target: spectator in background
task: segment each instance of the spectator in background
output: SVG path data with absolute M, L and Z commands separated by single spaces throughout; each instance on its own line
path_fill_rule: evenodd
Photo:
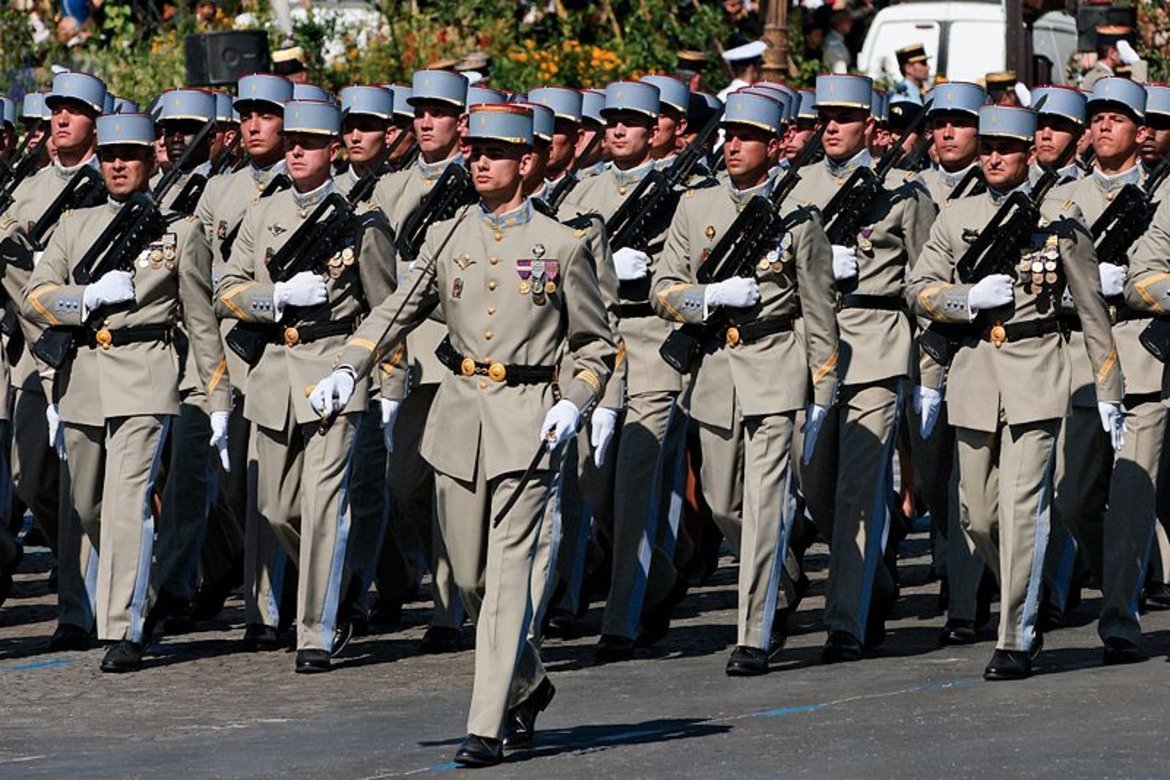
M 703 74 L 707 66 L 707 56 L 704 52 L 689 50 L 681 50 L 676 52 L 677 61 L 674 76 L 688 85 L 692 92 L 701 91 L 703 88 L 702 84 Z
M 754 2 L 747 0 L 723 0 L 723 5 L 726 22 L 740 35 L 749 39 L 755 39 L 761 37 L 763 30 L 763 23 Z
M 825 38 L 823 46 L 823 62 L 826 70 L 831 73 L 838 74 L 843 74 L 849 71 L 853 63 L 853 55 L 846 43 L 846 39 L 852 31 L 854 24 L 854 19 L 850 11 L 841 9 L 833 12 L 830 18 L 830 30 Z
M 766 45 L 763 41 L 756 41 L 726 49 L 722 56 L 728 62 L 733 74 L 733 80 L 723 90 L 718 93 L 718 97 L 721 101 L 726 100 L 727 95 L 739 89 L 750 86 L 760 79 L 762 71 L 762 60 Z

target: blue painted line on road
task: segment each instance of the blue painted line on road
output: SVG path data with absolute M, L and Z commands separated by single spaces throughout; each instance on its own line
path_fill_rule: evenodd
M 438 772 L 457 770 L 460 766 L 454 762 L 445 762 L 426 767 L 421 771 L 428 772 Z
M 4 666 L 0 666 L 0 671 L 18 672 L 31 671 L 72 664 L 74 662 L 69 659 L 49 659 L 40 661 Z
M 779 717 L 816 711 L 840 704 L 866 699 L 879 697 L 892 694 L 879 694 L 875 696 L 860 696 L 828 702 L 824 702 L 770 709 L 748 714 L 750 717 Z M 891 692 L 895 694 L 900 693 L 930 693 L 978 684 L 979 680 L 967 678 L 944 680 L 930 682 L 901 691 Z
M 819 703 L 813 704 L 778 708 L 752 713 L 753 717 L 776 717 L 797 714 L 819 710 L 829 706 L 829 703 Z

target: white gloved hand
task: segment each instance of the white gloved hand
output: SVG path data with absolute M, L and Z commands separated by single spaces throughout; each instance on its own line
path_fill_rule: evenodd
M 392 454 L 394 447 L 394 443 L 393 432 L 396 419 L 402 401 L 391 399 L 380 399 L 381 415 L 381 423 L 384 442 L 387 454 Z
M 591 418 L 591 434 L 590 439 L 593 450 L 593 460 L 596 468 L 601 468 L 604 463 L 607 451 L 615 433 L 619 412 L 616 410 L 598 406 L 593 412 Z
M 575 404 L 565 398 L 555 404 L 547 413 L 539 432 L 539 440 L 545 442 L 550 452 L 568 440 L 576 431 L 577 423 L 580 417 L 580 411 Z
M 1014 87 L 1014 91 L 1021 106 L 1027 108 L 1031 107 L 1032 101 L 1032 97 L 1031 92 L 1023 83 L 1017 82 Z
M 935 388 L 923 386 L 915 386 L 913 390 L 912 402 L 915 413 L 919 416 L 920 432 L 921 439 L 925 440 L 929 438 L 937 422 L 941 410 L 942 394 Z
M 210 422 L 212 434 L 208 444 L 217 449 L 224 472 L 231 472 L 230 459 L 228 450 L 229 436 L 228 432 L 230 411 L 213 411 L 210 415 Z
M 1099 275 L 1103 295 L 1109 297 L 1121 295 L 1123 291 L 1126 274 L 1126 269 L 1125 267 L 1103 262 L 1099 264 Z
M 627 247 L 617 250 L 613 255 L 617 278 L 622 281 L 641 279 L 648 275 L 650 259 L 646 253 Z
M 323 417 L 339 412 L 347 406 L 355 388 L 355 376 L 352 370 L 345 368 L 335 370 L 330 376 L 324 378 L 318 382 L 310 394 L 309 399 L 310 406 L 315 412 Z
M 801 430 L 804 434 L 804 440 L 802 450 L 802 463 L 807 465 L 812 457 L 820 430 L 828 413 L 828 407 L 816 404 L 809 404 L 806 411 L 806 420 Z
M 1013 281 L 1011 277 L 1005 274 L 995 274 L 982 279 L 971 288 L 968 294 L 968 307 L 974 311 L 986 309 L 992 309 L 1009 304 L 1014 300 Z
M 760 299 L 760 288 L 757 280 L 752 277 L 740 277 L 736 276 L 722 281 L 706 285 L 704 296 L 705 310 L 723 306 L 735 308 L 743 308 L 755 305 Z
M 46 408 L 46 418 L 48 425 L 48 439 L 51 447 L 53 447 L 61 462 L 66 460 L 63 430 L 60 421 L 57 404 L 49 404 Z
M 855 277 L 858 275 L 858 263 L 855 250 L 851 248 L 841 245 L 832 245 L 834 278 L 838 281 Z
M 134 285 L 131 272 L 116 270 L 108 272 L 96 281 L 86 286 L 83 293 L 83 319 L 88 317 L 88 313 L 106 305 L 120 303 L 134 299 L 135 293 Z
M 1134 65 L 1140 61 L 1140 56 L 1128 41 L 1124 40 L 1119 40 L 1116 45 L 1121 61 L 1127 65 Z
M 286 282 L 277 282 L 274 286 L 273 301 L 275 318 L 279 320 L 286 305 L 297 306 L 312 306 L 324 303 L 327 299 L 327 291 L 324 279 L 319 275 L 310 271 L 302 271 Z
M 1125 433 L 1124 416 L 1120 404 L 1116 403 L 1098 402 L 1098 408 L 1103 428 L 1110 436 L 1112 448 L 1116 451 L 1121 450 L 1124 445 Z

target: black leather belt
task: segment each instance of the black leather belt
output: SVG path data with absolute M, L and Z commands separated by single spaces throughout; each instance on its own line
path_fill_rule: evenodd
M 648 276 L 637 279 L 627 280 L 619 280 L 619 299 L 628 302 L 644 302 L 649 300 L 651 288 L 651 278 Z
M 636 303 L 629 303 L 621 302 L 618 307 L 619 311 L 619 317 L 622 319 L 633 319 L 651 317 L 657 316 L 652 307 L 648 302 Z
M 1006 342 L 1011 342 L 1035 338 L 1055 333 L 1062 333 L 1067 332 L 1067 327 L 1057 318 L 1019 323 L 1010 323 L 1006 325 L 992 325 L 982 329 L 979 341 L 989 341 L 998 347 Z
M 758 320 L 741 325 L 733 325 L 726 328 L 723 332 L 723 344 L 730 347 L 755 343 L 771 335 L 792 331 L 798 317 L 790 316 L 762 320 Z
M 859 294 L 854 293 L 843 296 L 841 308 L 845 309 L 849 308 L 892 311 L 906 311 L 906 304 L 902 296 Z
M 141 325 L 114 329 L 104 328 L 96 330 L 89 328 L 81 330 L 78 340 L 80 344 L 90 348 L 100 347 L 104 349 L 134 343 L 155 342 L 170 343 L 173 336 L 171 325 Z
M 270 343 L 283 344 L 290 347 L 300 344 L 308 344 L 323 338 L 339 335 L 350 335 L 355 331 L 356 318 L 345 318 L 343 319 L 299 324 L 294 326 L 274 327 L 270 336 Z
M 510 364 L 495 362 L 477 361 L 473 358 L 462 355 L 451 344 L 446 337 L 435 351 L 436 358 L 455 374 L 463 376 L 485 376 L 493 381 L 510 386 L 533 384 L 545 384 L 553 382 L 556 377 L 556 367 Z

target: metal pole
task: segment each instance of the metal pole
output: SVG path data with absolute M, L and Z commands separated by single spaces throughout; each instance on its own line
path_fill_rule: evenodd
M 789 48 L 787 24 L 787 0 L 764 0 L 765 23 L 763 39 L 767 45 L 764 55 L 763 76 L 765 80 L 787 81 L 789 69 Z

